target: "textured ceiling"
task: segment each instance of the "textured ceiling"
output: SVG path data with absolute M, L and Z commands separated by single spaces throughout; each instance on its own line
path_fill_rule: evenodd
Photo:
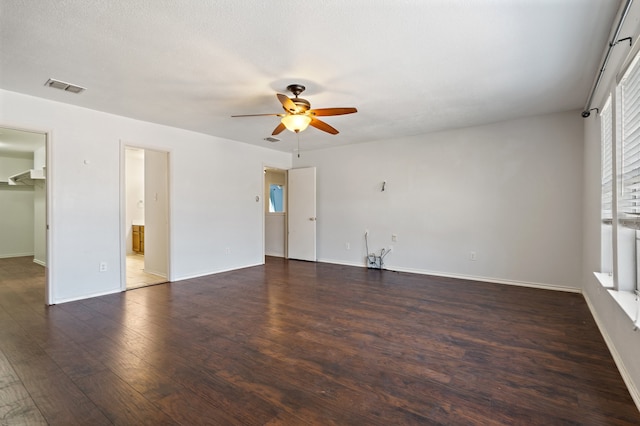
M 287 84 L 302 83 L 308 87 L 303 96 L 315 107 L 358 107 L 358 114 L 325 118 L 327 122 L 342 132 L 334 137 L 312 128 L 300 134 L 301 149 L 311 149 L 413 135 L 519 117 L 582 108 L 589 93 L 621 1 L 617 0 L 294 0 L 140 1 L 69 0 L 65 1 L 0 0 L 0 88 L 276 149 L 294 151 L 296 135 L 285 130 L 279 143 L 263 142 L 279 122 L 277 117 L 229 118 L 235 114 L 282 112 L 274 93 L 285 93 Z M 88 88 L 79 96 L 43 86 L 50 77 Z

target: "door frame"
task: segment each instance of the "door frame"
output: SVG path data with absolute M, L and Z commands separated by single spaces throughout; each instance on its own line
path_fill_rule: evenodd
M 167 154 L 167 240 L 167 274 L 166 279 L 168 283 L 174 281 L 172 273 L 172 233 L 171 196 L 173 192 L 172 183 L 172 164 L 171 160 L 172 150 L 165 147 L 143 144 L 127 141 L 120 139 L 120 203 L 119 207 L 120 215 L 120 229 L 119 233 L 120 245 L 120 291 L 126 291 L 126 257 L 127 253 L 126 246 L 126 176 L 126 149 L 130 148 L 163 152 Z

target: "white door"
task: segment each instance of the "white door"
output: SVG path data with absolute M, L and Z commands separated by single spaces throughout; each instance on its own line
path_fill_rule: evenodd
M 316 167 L 292 169 L 288 173 L 288 253 L 288 257 L 294 259 L 316 261 Z
M 168 190 L 168 152 L 145 149 L 144 154 L 144 195 L 145 201 L 144 216 L 145 226 L 144 271 L 164 278 L 168 278 L 168 257 L 169 221 L 168 212 L 169 204 L 168 199 L 169 195 Z

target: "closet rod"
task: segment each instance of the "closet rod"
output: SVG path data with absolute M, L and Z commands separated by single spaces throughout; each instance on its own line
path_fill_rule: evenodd
M 618 40 L 619 34 L 630 9 L 633 0 L 627 0 L 612 39 L 608 46 L 604 60 L 592 90 L 588 99 L 584 110 L 581 117 L 585 118 L 589 117 L 591 113 L 591 105 L 595 94 L 599 86 L 610 57 L 613 48 L 620 40 Z

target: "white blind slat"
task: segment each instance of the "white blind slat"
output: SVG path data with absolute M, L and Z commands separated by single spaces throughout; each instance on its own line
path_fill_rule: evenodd
M 608 221 L 612 220 L 613 194 L 613 172 L 612 137 L 612 118 L 611 103 L 609 99 L 602 110 L 601 115 L 601 145 L 602 153 L 601 176 L 602 189 L 601 202 L 601 217 L 603 221 Z
M 628 227 L 637 227 L 640 214 L 640 67 L 636 66 L 638 61 L 636 59 L 623 78 L 618 87 L 621 100 L 620 107 L 621 165 L 622 169 L 620 174 L 622 187 L 620 203 L 620 225 Z

